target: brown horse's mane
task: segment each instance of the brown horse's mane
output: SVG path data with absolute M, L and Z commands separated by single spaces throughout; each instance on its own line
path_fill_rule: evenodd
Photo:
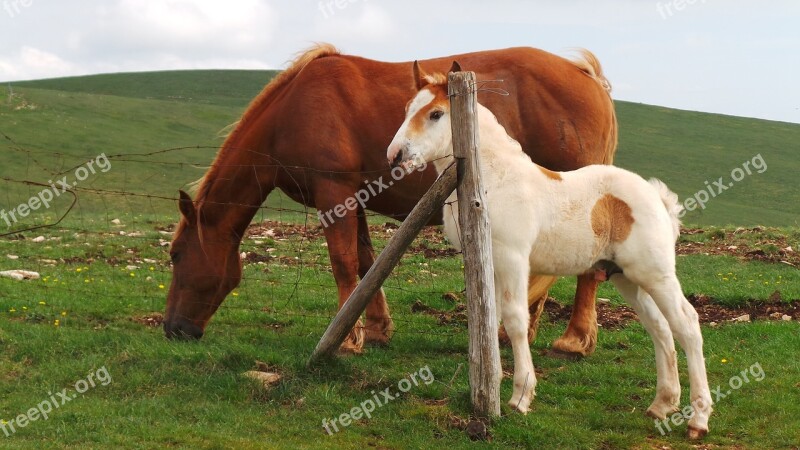
M 303 68 L 316 59 L 334 55 L 341 55 L 340 51 L 332 45 L 327 43 L 319 43 L 298 54 L 286 70 L 282 71 L 269 83 L 263 89 L 249 105 L 231 133 L 226 138 L 211 166 L 203 177 L 193 184 L 199 187 L 197 191 L 196 201 L 199 203 L 206 199 L 220 168 L 219 163 L 227 153 L 237 151 L 233 143 L 247 126 L 253 117 L 259 114 L 272 100 L 275 94 L 292 81 Z

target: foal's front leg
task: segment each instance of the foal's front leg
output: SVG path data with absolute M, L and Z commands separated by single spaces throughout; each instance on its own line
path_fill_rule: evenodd
M 513 392 L 509 405 L 524 414 L 528 412 L 530 404 L 535 394 L 536 378 L 532 361 L 528 338 L 528 327 L 530 316 L 528 309 L 527 296 L 528 264 L 527 260 L 522 258 L 495 258 L 494 262 L 496 299 L 500 305 L 502 320 L 512 345 L 514 360 Z

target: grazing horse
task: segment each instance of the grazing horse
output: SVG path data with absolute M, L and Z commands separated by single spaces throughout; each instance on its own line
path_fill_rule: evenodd
M 575 275 L 600 271 L 607 275 L 636 312 L 655 345 L 657 372 L 657 394 L 647 413 L 661 420 L 678 409 L 680 389 L 673 334 L 686 353 L 690 380 L 690 393 L 694 414 L 688 422 L 689 438 L 700 438 L 707 433 L 711 402 L 702 347 L 703 342 L 697 313 L 684 296 L 675 271 L 675 243 L 679 233 L 678 213 L 682 210 L 677 196 L 658 180 L 646 181 L 634 173 L 613 166 L 593 165 L 570 172 L 553 172 L 532 162 L 488 109 L 479 104 L 477 112 L 480 162 L 490 223 L 497 309 L 512 343 L 514 360 L 513 391 L 509 404 L 523 413 L 527 412 L 533 397 L 536 381 L 527 335 L 528 322 L 527 285 L 529 274 Z M 408 104 L 406 118 L 387 150 L 387 157 L 390 162 L 407 168 L 431 160 L 439 173 L 454 161 L 447 79 L 441 74 L 423 76 L 419 84 L 425 85 Z M 460 250 L 457 196 L 453 193 L 443 209 L 445 231 L 450 242 Z
M 199 186 L 195 201 L 182 191 L 179 206 L 182 215 L 170 250 L 174 272 L 167 300 L 164 328 L 167 337 L 201 337 L 210 318 L 241 278 L 239 246 L 249 224 L 270 192 L 277 187 L 295 201 L 323 212 L 334 210 L 344 214 L 322 222 L 341 307 L 375 260 L 364 209 L 403 220 L 437 177 L 433 168 L 404 177 L 360 206 L 347 201 L 375 180 L 391 180 L 383 152 L 404 117 L 404 104 L 416 92 L 411 63 L 386 63 L 341 54 L 330 45 L 320 45 L 302 54 L 255 98 L 221 148 Z M 617 143 L 617 124 L 607 82 L 595 57 L 587 51 L 572 61 L 529 47 L 457 55 L 487 80 L 505 80 L 501 87 L 511 95 L 479 94 L 516 138 L 523 142 L 536 162 L 554 170 L 568 170 L 595 163 L 611 164 Z M 598 282 L 584 275 L 579 282 L 572 319 L 564 335 L 554 345 L 554 349 L 582 356 L 593 351 L 597 335 L 594 298 Z M 372 299 L 366 310 L 366 328 L 359 323 L 343 344 L 342 350 L 360 351 L 364 341 L 388 342 L 394 328 L 383 291 Z M 555 278 L 546 276 L 531 283 L 539 291 L 531 293 L 531 299 L 542 299 Z M 447 57 L 423 62 L 432 69 L 445 71 L 453 59 Z

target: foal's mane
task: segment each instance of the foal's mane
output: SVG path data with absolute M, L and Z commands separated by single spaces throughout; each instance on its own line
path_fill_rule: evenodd
M 341 54 L 339 50 L 329 43 L 318 43 L 307 50 L 299 53 L 291 63 L 288 68 L 280 73 L 267 84 L 261 92 L 250 104 L 243 114 L 240 120 L 234 124 L 235 128 L 226 138 L 217 154 L 216 158 L 204 176 L 191 185 L 197 188 L 196 201 L 198 205 L 206 199 L 221 167 L 221 161 L 230 154 L 243 150 L 236 147 L 234 143 L 247 127 L 254 117 L 259 115 L 265 107 L 269 105 L 277 93 L 291 82 L 308 64 L 317 59 L 329 56 Z

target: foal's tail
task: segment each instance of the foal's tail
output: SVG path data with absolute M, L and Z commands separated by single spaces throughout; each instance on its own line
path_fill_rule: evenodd
M 670 190 L 665 183 L 654 177 L 647 181 L 657 190 L 672 222 L 674 238 L 676 241 L 680 233 L 680 227 L 681 223 L 678 215 L 683 211 L 684 207 L 680 204 L 678 195 Z

